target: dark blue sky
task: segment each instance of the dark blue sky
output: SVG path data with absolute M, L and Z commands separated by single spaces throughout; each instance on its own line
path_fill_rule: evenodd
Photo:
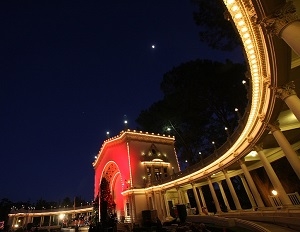
M 123 117 L 126 113 L 129 123 L 129 128 L 136 128 L 135 120 L 141 111 L 162 97 L 159 87 L 164 73 L 184 62 L 198 58 L 221 60 L 228 58 L 235 61 L 240 59 L 240 55 L 222 53 L 209 50 L 198 40 L 198 29 L 192 18 L 192 12 L 197 9 L 187 0 L 117 0 L 113 1 L 91 0 L 68 0 L 30 1 L 0 0 L 0 9 L 0 150 L 1 154 L 0 199 L 6 197 L 13 201 L 21 200 L 34 202 L 40 198 L 48 200 L 61 200 L 65 197 L 81 196 L 87 200 L 93 199 L 93 169 L 91 163 L 105 139 L 105 131 L 110 131 L 111 135 L 117 135 L 123 128 Z M 152 44 L 156 45 L 155 49 L 150 48 Z

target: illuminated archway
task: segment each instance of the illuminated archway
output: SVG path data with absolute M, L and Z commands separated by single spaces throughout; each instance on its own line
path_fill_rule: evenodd
M 109 185 L 109 188 L 112 199 L 116 205 L 115 206 L 115 212 L 119 219 L 123 214 L 124 216 L 124 204 L 123 197 L 121 194 L 124 185 L 122 179 L 122 178 L 119 167 L 118 166 L 114 161 L 110 161 L 105 164 L 100 180 L 99 184 L 99 188 L 100 190 L 100 185 L 102 180 L 105 178 Z

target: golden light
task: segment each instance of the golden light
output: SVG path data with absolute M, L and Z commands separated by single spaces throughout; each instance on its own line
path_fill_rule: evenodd
M 272 194 L 275 196 L 277 196 L 278 192 L 276 190 L 272 190 Z

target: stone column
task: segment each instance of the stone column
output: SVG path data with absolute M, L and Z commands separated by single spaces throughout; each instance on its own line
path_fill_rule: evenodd
M 166 211 L 166 217 L 170 217 L 170 213 L 169 206 L 167 198 L 166 191 L 163 191 L 162 194 L 162 199 L 163 199 Z
M 178 187 L 176 187 L 176 188 L 178 195 L 178 202 L 179 204 L 183 204 L 181 194 L 180 188 Z
M 231 211 L 229 203 L 224 190 L 222 184 L 220 180 L 219 182 L 217 182 L 221 192 L 225 205 L 226 206 L 228 211 Z
M 185 203 L 186 204 L 190 203 L 189 200 L 189 199 L 188 195 L 187 190 L 185 190 L 183 191 Z
M 200 209 L 202 208 L 200 203 L 198 195 L 197 190 L 194 183 L 191 183 L 193 191 L 193 192 L 195 199 L 198 211 L 198 214 L 201 214 L 202 210 Z
M 253 209 L 255 209 L 257 206 L 253 196 L 246 181 L 244 176 L 243 175 L 239 175 L 239 176 L 241 180 L 247 195 Z
M 226 181 L 227 184 L 229 189 L 235 205 L 237 210 L 241 210 L 242 209 L 238 198 L 234 188 L 230 179 L 228 175 L 226 170 L 223 170 L 223 173 L 225 177 Z
M 161 212 L 164 219 L 166 218 L 167 214 L 166 213 L 166 209 L 162 193 L 162 191 L 160 191 L 159 194 L 160 201 L 161 207 Z
M 202 188 L 199 186 L 198 188 L 199 192 L 203 207 L 207 208 L 207 206 L 203 193 Z
M 257 204 L 257 206 L 261 208 L 265 206 L 264 205 L 263 201 L 251 176 L 251 175 L 248 170 L 243 159 L 242 161 L 240 158 L 239 163 L 241 168 L 243 172 L 248 183 L 252 193 Z
M 275 124 L 269 124 L 268 126 L 279 145 L 282 149 L 287 159 L 292 167 L 294 171 L 300 180 L 300 159 L 299 159 L 297 154 L 294 150 L 291 145 L 288 141 L 284 135 L 280 130 L 278 122 Z
M 213 186 L 212 182 L 210 177 L 207 178 L 208 180 L 209 187 L 213 198 L 213 200 L 218 214 L 219 213 L 221 212 L 221 210 L 218 199 Z
M 281 98 L 287 105 L 289 108 L 293 113 L 300 123 L 300 100 L 297 95 L 295 89 L 295 85 L 293 81 L 291 81 L 285 85 L 276 89 L 276 93 L 277 97 Z
M 284 206 L 288 206 L 292 205 L 292 203 L 282 185 L 275 172 L 267 158 L 264 153 L 262 148 L 261 147 L 256 145 L 255 148 L 268 176 L 273 186 L 278 193 L 278 196 Z
M 44 216 L 41 216 L 40 223 L 40 227 L 42 227 L 44 222 Z
M 282 5 L 270 16 L 264 19 L 262 22 L 268 32 L 273 35 L 276 35 L 281 38 L 294 50 L 296 54 L 300 55 L 300 43 L 299 45 L 300 37 L 300 24 L 299 19 L 297 15 L 295 6 L 293 5 L 292 1 L 288 1 Z
M 156 193 L 154 192 L 152 192 L 153 206 L 155 210 L 158 210 L 158 203 L 156 197 Z

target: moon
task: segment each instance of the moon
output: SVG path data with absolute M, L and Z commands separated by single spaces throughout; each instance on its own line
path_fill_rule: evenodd
M 154 48 L 155 50 L 155 45 L 154 44 L 151 46 L 153 50 Z

